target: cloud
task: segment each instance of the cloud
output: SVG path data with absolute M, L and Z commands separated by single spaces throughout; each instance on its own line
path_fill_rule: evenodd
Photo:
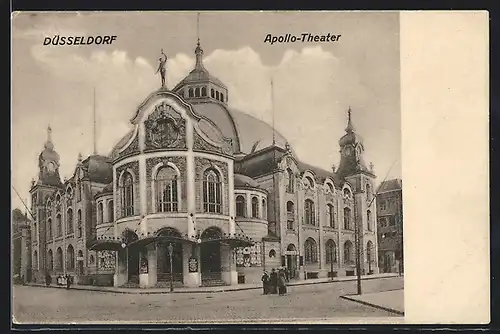
M 36 157 L 43 145 L 46 122 L 51 122 L 55 146 L 61 157 L 61 175 L 69 177 L 73 173 L 78 152 L 89 155 L 92 151 L 92 91 L 95 86 L 97 92 L 98 128 L 98 153 L 107 154 L 121 137 L 130 129 L 129 121 L 138 105 L 153 91 L 159 87 L 160 79 L 155 74 L 157 64 L 140 57 L 132 59 L 126 51 L 97 51 L 84 55 L 71 48 L 48 48 L 38 45 L 31 48 L 31 55 L 46 77 L 42 77 L 38 101 L 32 101 L 41 109 L 45 109 L 45 117 L 33 115 L 27 120 L 13 122 L 13 145 L 17 150 L 13 157 L 13 164 L 23 167 L 14 168 L 13 182 L 16 186 L 25 190 L 30 179 L 37 175 Z M 376 100 L 355 74 L 346 71 L 340 60 L 318 46 L 295 51 L 287 50 L 277 66 L 264 66 L 259 54 L 249 47 L 244 47 L 237 50 L 217 50 L 205 57 L 205 67 L 228 86 L 230 107 L 250 114 L 272 124 L 271 76 L 274 82 L 274 105 L 276 128 L 289 140 L 301 160 L 328 169 L 332 163 L 338 164 L 338 140 L 344 133 L 347 106 L 352 105 L 355 113 L 357 105 L 364 107 Z M 193 56 L 180 53 L 169 58 L 167 80 L 169 87 L 173 86 L 195 66 Z M 372 120 L 357 118 L 354 123 L 365 129 Z M 30 133 L 29 140 L 25 141 L 24 133 Z M 23 33 L 28 35 L 36 33 L 28 30 Z M 372 159 L 376 165 L 381 160 Z M 51 88 L 48 82 L 55 82 Z M 23 111 L 14 109 L 14 113 Z

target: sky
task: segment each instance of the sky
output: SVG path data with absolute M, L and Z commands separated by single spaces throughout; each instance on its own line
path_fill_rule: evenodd
M 161 49 L 168 55 L 167 87 L 172 88 L 194 67 L 194 49 L 199 36 L 204 53 L 204 66 L 227 85 L 229 93 L 229 107 L 242 111 L 272 124 L 272 109 L 276 128 L 289 142 L 301 161 L 329 170 L 340 161 L 338 140 L 345 132 L 347 111 L 350 106 L 356 132 L 364 138 L 365 162 L 373 162 L 378 184 L 384 179 L 401 178 L 401 139 L 399 17 L 398 12 L 200 12 L 198 26 L 196 12 L 82 12 L 78 13 L 18 13 L 12 20 L 12 185 L 29 204 L 30 181 L 38 176 L 38 157 L 47 138 L 47 125 L 51 126 L 53 143 L 61 158 L 60 174 L 62 178 L 73 176 L 79 152 L 85 157 L 93 153 L 93 92 L 96 91 L 96 146 L 99 154 L 108 155 L 111 149 L 131 128 L 130 120 L 139 104 L 153 91 L 159 88 L 160 78 L 155 74 Z M 112 45 L 43 46 L 44 37 L 63 36 L 118 36 Z M 297 35 L 302 33 L 342 35 L 338 42 L 282 43 L 271 44 L 263 42 L 267 35 L 280 36 L 288 33 Z M 23 207 L 18 195 L 12 190 L 12 207 Z M 271 96 L 271 76 L 274 83 L 274 100 Z

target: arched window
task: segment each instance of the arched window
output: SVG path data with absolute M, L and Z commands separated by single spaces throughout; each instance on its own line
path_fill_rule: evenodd
M 327 264 L 328 264 L 332 263 L 332 259 L 334 264 L 337 262 L 337 253 L 336 246 L 335 242 L 331 239 L 330 239 L 326 242 L 325 247 L 325 254 L 326 258 L 325 259 Z
M 262 213 L 263 217 L 261 218 L 266 219 L 267 219 L 267 206 L 266 201 L 264 198 L 262 201 Z
M 348 188 L 344 188 L 343 192 L 344 196 L 344 197 L 351 198 L 351 193 L 349 189 Z
M 334 187 L 331 183 L 327 183 L 327 185 L 329 192 L 333 194 L 334 192 Z
M 77 225 L 78 231 L 77 235 L 79 239 L 80 238 L 82 237 L 82 214 L 80 208 L 77 212 Z
M 82 192 L 81 188 L 81 184 L 82 183 L 78 182 L 76 184 L 76 201 L 79 202 L 81 201 L 81 196 Z
M 314 203 L 312 200 L 308 199 L 305 201 L 305 205 L 304 214 L 305 222 L 303 223 L 310 225 L 315 225 L 315 216 Z
M 370 184 L 366 184 L 366 192 L 367 200 L 370 201 L 371 201 L 373 194 L 372 195 L 372 190 Z
M 372 231 L 372 215 L 370 210 L 367 210 L 367 227 L 368 231 Z
M 276 256 L 276 251 L 273 249 L 271 249 L 269 253 L 269 258 L 275 258 Z
M 219 100 L 220 100 L 219 91 L 216 91 L 216 99 Z
M 214 89 L 211 89 L 211 98 L 215 98 L 215 94 Z
M 89 264 L 94 264 L 95 260 L 94 256 L 92 255 L 90 255 L 89 260 Z
M 98 205 L 97 225 L 104 223 L 103 202 L 99 202 Z
M 61 248 L 59 247 L 58 246 L 56 253 L 56 269 L 58 270 L 62 270 L 63 268 L 63 252 Z
M 367 256 L 367 261 L 370 263 L 372 263 L 374 258 L 373 255 L 373 243 L 370 241 L 368 241 L 367 244 L 366 252 Z
M 335 228 L 335 215 L 334 206 L 331 204 L 327 204 L 327 209 L 326 211 L 328 226 Z
M 306 186 L 311 187 L 309 188 L 314 188 L 314 180 L 309 176 L 308 175 L 305 179 L 305 182 Z
M 206 97 L 207 95 L 207 89 L 206 87 L 202 87 L 201 94 L 202 97 Z
M 287 169 L 288 183 L 286 189 L 287 192 L 292 193 L 293 193 L 294 189 L 294 178 L 293 171 L 289 168 Z
M 224 94 L 222 93 L 220 93 L 220 99 L 223 103 L 224 101 Z
M 130 172 L 125 172 L 123 176 L 123 182 L 121 198 L 122 198 L 122 208 L 123 212 L 122 213 L 123 217 L 126 217 L 134 215 L 134 195 L 133 182 L 133 178 Z
M 37 224 L 36 222 L 32 225 L 34 226 L 33 229 L 33 240 L 37 240 L 38 231 L 37 228 Z
M 72 208 L 69 208 L 67 211 L 67 229 L 66 233 L 69 234 L 73 234 L 74 232 L 73 216 L 73 212 Z
M 313 264 L 318 262 L 317 251 L 317 245 L 314 239 L 310 238 L 309 238 L 305 241 L 304 246 L 304 260 L 306 264 Z
M 344 222 L 344 229 L 348 230 L 352 230 L 351 221 L 351 212 L 350 208 L 345 207 L 344 210 L 344 218 L 343 216 Z
M 67 269 L 69 270 L 73 270 L 75 267 L 75 258 L 74 249 L 72 245 L 69 245 L 67 249 Z
M 156 176 L 155 184 L 156 196 L 156 212 L 178 212 L 178 176 L 176 170 L 170 166 L 166 166 L 161 168 L 158 172 Z
M 190 97 L 194 97 L 193 89 L 191 88 L 189 88 L 188 93 L 189 98 Z
M 214 213 L 222 213 L 222 185 L 219 174 L 218 172 L 212 169 L 210 169 L 204 172 L 203 187 L 203 193 L 204 211 Z
M 245 197 L 241 195 L 238 195 L 236 198 L 236 216 L 239 217 L 244 217 L 245 215 L 245 207 L 246 209 Z
M 48 267 L 48 268 L 51 272 L 54 268 L 53 253 L 51 249 L 48 252 L 47 257 L 48 265 L 47 263 Z
M 107 209 L 108 211 L 108 221 L 110 222 L 114 222 L 114 201 L 112 200 L 111 199 L 108 203 Z
M 52 220 L 49 218 L 47 221 L 47 230 L 48 238 L 51 239 L 52 239 L 53 235 L 52 228 Z
M 253 218 L 258 218 L 259 216 L 258 211 L 258 202 L 259 202 L 257 197 L 253 197 L 251 201 L 252 215 Z
M 353 259 L 353 247 L 351 242 L 350 241 L 346 241 L 344 244 L 344 263 L 348 264 L 352 264 L 354 262 Z
M 56 217 L 56 236 L 58 237 L 62 236 L 62 223 L 61 214 L 57 214 Z
M 200 89 L 201 88 L 197 87 L 195 89 L 195 97 L 200 97 Z
M 33 254 L 33 268 L 34 270 L 38 270 L 38 254 L 36 250 L 35 250 Z

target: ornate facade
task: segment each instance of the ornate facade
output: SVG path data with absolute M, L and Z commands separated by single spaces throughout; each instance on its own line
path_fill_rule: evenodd
M 349 109 L 346 133 L 339 141 L 342 156 L 338 170 L 327 171 L 302 163 L 283 137 L 264 122 L 228 107 L 228 89 L 222 82 L 210 74 L 203 64 L 203 51 L 199 43 L 196 49 L 196 65 L 192 72 L 171 90 L 163 87 L 149 95 L 137 109 L 131 120 L 131 130 L 116 145 L 108 156 L 92 155 L 83 160 L 80 156 L 73 176 L 61 183 L 59 175 L 59 157 L 50 138 L 50 129 L 45 147 L 39 158 L 40 173 L 37 182 L 33 181 L 31 190 L 32 210 L 36 218 L 33 223 L 32 256 L 35 275 L 69 273 L 75 276 L 77 283 L 122 286 L 137 285 L 147 287 L 167 285 L 172 280 L 176 285 L 193 286 L 220 284 L 258 283 L 263 270 L 285 266 L 291 279 L 354 275 L 357 244 L 361 255 L 363 273 L 377 272 L 377 228 L 375 219 L 376 203 L 373 192 L 375 174 L 363 161 L 364 144 L 361 137 L 355 133 Z

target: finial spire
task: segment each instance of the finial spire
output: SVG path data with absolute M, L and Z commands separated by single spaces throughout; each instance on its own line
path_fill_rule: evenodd
M 195 68 L 199 69 L 203 69 L 204 68 L 203 63 L 203 58 L 202 60 L 203 54 L 203 49 L 201 48 L 199 30 L 199 18 L 200 14 L 198 11 L 197 16 L 197 46 L 195 50 L 196 59 L 196 63 Z
M 200 42 L 199 27 L 199 18 L 200 14 L 198 11 L 197 16 L 197 44 L 198 48 L 200 46 Z
M 351 112 L 352 114 L 351 108 L 349 105 L 348 114 L 348 123 L 346 128 L 345 131 L 349 133 L 354 131 L 355 130 L 353 125 L 352 122 L 352 117 Z
M 81 163 L 82 161 L 82 156 L 81 152 L 78 153 L 78 157 L 77 160 L 78 158 L 78 163 Z
M 49 124 L 47 128 L 47 140 L 44 146 L 46 148 L 52 150 L 54 146 L 52 142 L 52 138 L 51 136 L 52 130 L 50 124 Z

